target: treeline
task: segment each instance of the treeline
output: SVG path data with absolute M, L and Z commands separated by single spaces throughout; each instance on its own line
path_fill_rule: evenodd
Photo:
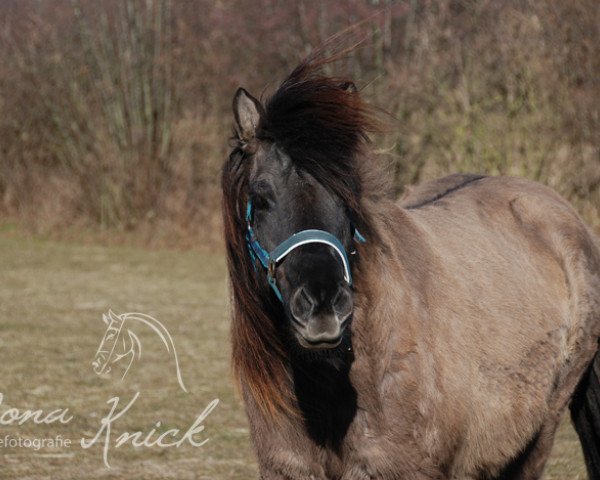
M 451 172 L 465 171 L 526 176 L 550 185 L 574 202 L 589 222 L 600 226 L 600 3 L 596 0 L 502 0 L 408 0 L 404 2 L 377 0 L 282 1 L 278 0 L 183 1 L 165 0 L 61 0 L 41 2 L 34 0 L 3 0 L 0 9 L 0 213 L 36 230 L 59 229 L 72 225 L 108 229 L 133 229 L 148 225 L 191 233 L 207 230 L 218 231 L 218 171 L 227 153 L 231 131 L 230 98 L 240 84 L 258 95 L 267 95 L 300 59 L 334 33 L 359 23 L 351 35 L 368 38 L 351 56 L 335 67 L 339 73 L 351 76 L 372 102 L 388 111 L 389 132 L 376 139 L 376 147 L 401 192 L 404 185 Z

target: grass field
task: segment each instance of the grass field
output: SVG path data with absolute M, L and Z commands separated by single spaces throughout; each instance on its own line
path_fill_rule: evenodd
M 222 256 L 189 252 L 78 245 L 23 238 L 9 233 L 0 234 L 0 392 L 3 396 L 0 412 L 0 422 L 10 423 L 10 409 L 42 409 L 46 412 L 67 408 L 72 419 L 66 423 L 35 424 L 31 419 L 22 425 L 0 425 L 0 438 L 49 439 L 59 435 L 74 442 L 70 447 L 31 449 L 0 446 L 0 478 L 5 479 L 160 479 L 256 479 L 256 468 L 249 442 L 247 423 L 240 403 L 233 392 L 229 371 L 228 325 L 225 266 Z M 108 376 L 99 377 L 92 369 L 92 361 L 106 328 L 101 316 L 110 309 L 117 313 L 137 311 L 153 316 L 164 324 L 173 338 L 188 393 L 183 392 L 177 382 L 173 359 L 150 328 L 132 327 L 143 346 L 141 358 L 135 361 L 123 381 L 117 368 Z M 115 439 L 124 432 L 149 432 L 159 420 L 158 434 L 177 428 L 185 432 L 214 398 L 221 402 L 202 422 L 206 429 L 194 437 L 197 441 L 210 440 L 202 446 L 183 445 L 179 448 L 116 446 Z M 586 478 L 578 442 L 569 424 L 564 422 L 544 479 L 565 480 Z M 109 399 L 119 396 L 118 413 L 133 397 L 140 391 L 136 403 L 112 424 L 108 453 L 111 470 L 103 464 L 104 429 L 98 442 L 89 449 L 80 448 L 79 439 L 91 439 L 102 427 L 101 421 L 110 411 Z

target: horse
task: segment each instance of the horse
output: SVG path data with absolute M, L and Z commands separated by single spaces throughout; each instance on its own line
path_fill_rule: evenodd
M 324 75 L 322 67 L 328 60 L 313 54 L 301 62 L 265 102 L 240 88 L 233 98 L 234 128 L 231 151 L 222 169 L 222 208 L 231 297 L 232 370 L 244 403 L 261 479 L 338 479 L 342 480 L 393 479 L 538 479 L 542 474 L 558 427 L 568 407 L 580 439 L 590 478 L 600 480 L 600 354 L 600 244 L 571 205 L 548 187 L 520 178 L 457 174 L 414 187 L 398 201 L 393 195 L 384 169 L 370 151 L 371 137 L 382 125 L 380 112 L 367 103 L 351 80 Z

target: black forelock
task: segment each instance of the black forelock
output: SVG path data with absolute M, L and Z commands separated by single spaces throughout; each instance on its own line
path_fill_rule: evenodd
M 372 110 L 361 99 L 352 82 L 320 74 L 321 66 L 328 61 L 309 58 L 295 69 L 266 103 L 265 110 L 257 131 L 257 139 L 274 142 L 288 155 L 297 167 L 308 172 L 324 185 L 333 191 L 349 204 L 360 193 L 361 185 L 359 171 L 356 164 L 368 139 L 368 133 L 376 130 L 377 126 Z

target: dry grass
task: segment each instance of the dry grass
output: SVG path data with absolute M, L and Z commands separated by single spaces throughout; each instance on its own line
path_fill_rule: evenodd
M 76 418 L 66 425 L 31 425 L 0 427 L 1 435 L 48 438 L 60 434 L 75 441 L 96 431 L 101 418 L 109 411 L 107 400 L 116 395 L 126 402 L 139 390 L 141 396 L 130 412 L 115 424 L 113 437 L 126 431 L 148 430 L 160 419 L 164 428 L 187 428 L 212 399 L 219 398 L 221 403 L 205 422 L 208 444 L 198 448 L 183 446 L 179 449 L 135 449 L 130 446 L 110 449 L 111 471 L 103 467 L 101 449 L 83 450 L 77 445 L 58 451 L 37 451 L 0 448 L 0 478 L 57 479 L 117 478 L 122 479 L 244 479 L 256 477 L 256 468 L 249 442 L 247 424 L 242 408 L 232 389 L 229 373 L 228 326 L 224 261 L 222 257 L 194 252 L 155 251 L 120 247 L 104 247 L 59 243 L 25 238 L 5 232 L 0 234 L 0 348 L 0 391 L 5 395 L 0 414 L 9 407 L 54 409 L 68 407 Z M 172 364 L 154 337 L 137 330 L 144 348 L 142 357 L 124 380 L 99 378 L 92 371 L 91 362 L 105 328 L 100 316 L 110 308 L 117 312 L 140 311 L 154 316 L 165 323 L 175 341 L 189 395 L 180 391 L 176 383 Z M 571 427 L 564 423 L 545 478 L 554 480 L 585 479 L 579 445 Z
M 105 402 L 115 395 L 128 402 L 138 390 L 142 393 L 132 410 L 115 425 L 115 436 L 125 431 L 148 430 L 159 420 L 166 426 L 187 429 L 213 398 L 220 398 L 220 404 L 205 422 L 208 444 L 198 448 L 183 446 L 178 449 L 135 449 L 129 446 L 111 450 L 112 470 L 104 468 L 100 450 L 90 451 L 74 446 L 56 453 L 73 455 L 62 458 L 46 458 L 28 450 L 0 449 L 1 478 L 41 478 L 64 479 L 107 478 L 247 479 L 254 476 L 255 469 L 244 414 L 231 386 L 228 362 L 225 265 L 222 258 L 187 252 L 153 251 L 111 247 L 78 246 L 3 236 L 0 240 L 0 282 L 3 286 L 0 296 L 0 391 L 5 394 L 0 413 L 9 407 L 54 409 L 68 407 L 75 417 L 68 425 L 24 425 L 20 427 L 1 427 L 2 435 L 49 438 L 60 434 L 75 441 L 98 430 L 100 420 L 110 409 Z M 175 380 L 173 365 L 155 339 L 138 330 L 143 347 L 142 357 L 123 381 L 96 377 L 90 364 L 105 329 L 100 316 L 110 308 L 116 312 L 139 311 L 152 315 L 166 324 L 174 340 L 179 356 L 184 380 L 190 394 L 180 391 Z

